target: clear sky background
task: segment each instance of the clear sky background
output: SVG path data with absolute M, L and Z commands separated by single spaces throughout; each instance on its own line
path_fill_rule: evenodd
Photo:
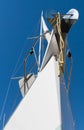
M 22 48 L 24 48 L 28 49 L 31 47 L 31 43 L 28 42 L 26 38 L 29 36 L 36 34 L 33 32 L 35 32 L 35 28 L 37 28 L 38 21 L 42 10 L 44 11 L 44 17 L 45 15 L 47 10 L 55 10 L 56 12 L 60 12 L 64 14 L 70 9 L 72 8 L 76 8 L 79 12 L 80 16 L 78 21 L 77 22 L 71 29 L 69 33 L 68 38 L 69 44 L 72 52 L 73 60 L 73 71 L 71 81 L 71 86 L 69 96 L 72 108 L 72 110 L 74 118 L 76 125 L 76 130 L 83 130 L 84 128 L 84 56 L 84 35 L 83 37 L 84 31 L 84 13 L 83 15 L 84 10 L 84 6 L 83 1 L 77 0 L 48 0 L 19 0 L 0 0 L 0 130 L 2 130 L 2 126 L 3 114 L 5 113 L 6 122 L 7 121 L 21 99 L 21 96 L 18 87 L 18 81 L 12 81 L 12 83 L 10 83 L 10 79 L 13 73 L 16 63 L 17 65 L 18 58 L 21 52 Z M 9 92 L 7 98 L 7 100 L 5 100 L 7 91 L 10 86 Z

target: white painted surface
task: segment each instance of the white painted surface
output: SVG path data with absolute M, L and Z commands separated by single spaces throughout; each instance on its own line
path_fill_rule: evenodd
M 56 59 L 53 56 L 51 59 L 43 70 L 38 75 L 38 77 L 29 91 L 18 107 L 13 115 L 10 119 L 4 130 L 61 130 L 61 119 L 60 102 L 60 91 L 59 78 L 57 74 L 58 68 L 58 62 L 54 60 Z
M 79 14 L 78 10 L 74 9 L 70 9 L 66 14 L 68 14 L 63 17 L 65 19 L 71 19 L 78 20 L 79 16 Z M 70 16 L 70 14 L 71 14 L 71 15 Z

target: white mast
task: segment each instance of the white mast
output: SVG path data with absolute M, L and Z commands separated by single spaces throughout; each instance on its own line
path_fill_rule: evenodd
M 39 49 L 38 62 L 38 70 L 40 70 L 41 57 L 41 45 L 42 47 L 41 43 L 42 37 L 41 38 L 42 32 L 42 22 L 43 12 L 43 10 L 41 14 L 41 18 L 40 31 L 40 36 L 39 45 Z
M 64 80 L 64 74 L 62 70 L 59 77 L 58 75 L 59 65 L 59 59 L 58 55 L 61 53 L 57 50 L 59 49 L 58 46 L 57 38 L 55 37 L 55 33 L 53 29 L 52 28 L 52 32 L 49 32 L 46 24 L 43 18 L 43 12 L 41 15 L 41 21 L 40 36 L 42 33 L 42 29 L 45 34 L 45 38 L 47 41 L 48 42 L 44 57 L 42 62 L 41 69 L 41 70 L 36 78 L 34 74 L 31 74 L 27 75 L 27 84 L 29 85 L 29 89 L 31 89 L 26 93 L 26 97 L 22 90 L 22 93 L 24 98 L 23 99 L 16 110 L 8 123 L 4 129 L 5 130 L 74 130 L 73 122 L 73 118 L 72 113 L 69 102 L 68 95 L 66 89 L 67 89 Z M 39 54 L 38 61 L 40 67 L 41 49 L 41 39 L 40 37 L 39 48 Z M 20 80 L 19 83 L 20 88 L 23 89 L 24 85 L 24 78 Z M 72 18 L 69 14 L 70 17 L 68 18 Z M 73 19 L 74 21 L 74 17 L 73 17 L 72 21 Z M 77 16 L 76 18 L 75 20 L 77 20 Z M 73 10 L 70 11 L 73 12 Z M 59 67 L 62 68 L 62 67 L 63 66 Z M 32 84 L 32 88 L 31 86 Z

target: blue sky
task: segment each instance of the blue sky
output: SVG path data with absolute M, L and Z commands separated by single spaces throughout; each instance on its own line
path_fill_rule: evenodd
M 24 0 L 0 0 L 0 115 L 1 119 L 0 124 L 0 130 L 2 130 L 2 116 L 4 112 L 6 115 L 6 120 L 7 120 L 21 99 L 21 96 L 18 87 L 18 81 L 12 81 L 11 85 L 9 85 L 10 79 L 12 75 L 19 56 L 21 52 L 22 48 L 28 48 L 28 50 L 31 46 L 31 43 L 28 42 L 26 38 L 29 36 L 34 35 L 35 29 L 36 27 L 37 29 L 37 23 L 40 17 L 41 12 L 43 9 L 44 13 L 44 17 L 45 15 L 47 10 L 54 10 L 57 12 L 62 12 L 63 14 L 67 12 L 68 10 L 72 8 L 76 8 L 79 12 L 80 16 L 78 21 L 77 22 L 72 28 L 69 33 L 68 39 L 70 47 L 72 52 L 73 60 L 73 71 L 71 80 L 71 84 L 70 93 L 69 95 L 73 113 L 75 122 L 76 124 L 76 130 L 83 130 L 84 128 L 84 124 L 83 126 L 84 120 L 84 92 L 84 67 L 83 69 L 84 63 L 83 53 L 84 51 L 84 40 L 83 36 L 84 32 L 83 26 L 84 20 L 83 11 L 84 13 L 84 7 L 83 2 L 81 5 L 81 1 L 65 0 L 60 1 L 58 0 L 51 0 L 47 1 L 43 0 L 42 1 L 38 0 L 30 0 L 32 1 Z M 11 86 L 10 87 L 7 99 L 5 105 L 4 103 L 6 95 L 7 90 L 9 86 Z M 16 99 L 15 101 L 16 97 L 17 96 L 17 101 Z M 17 94 L 17 92 L 18 93 L 18 97 Z

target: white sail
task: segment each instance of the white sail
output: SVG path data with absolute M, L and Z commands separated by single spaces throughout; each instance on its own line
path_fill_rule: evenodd
M 58 63 L 53 56 L 51 59 L 43 70 L 44 71 L 39 72 L 38 76 L 31 88 L 27 94 L 23 99 L 19 106 L 9 121 L 7 125 L 4 130 L 61 130 L 61 125 L 62 127 L 61 120 L 61 116 L 60 91 L 60 80 L 57 73 L 58 67 Z
M 74 125 L 72 113 L 70 106 L 70 105 L 67 92 L 66 89 L 66 87 L 63 81 L 64 81 L 62 76 L 60 77 L 59 78 L 57 73 L 58 69 L 58 61 L 56 61 L 55 57 L 52 57 L 49 61 L 48 63 L 42 71 L 40 72 L 39 73 L 37 78 L 29 91 L 23 99 L 14 113 L 8 123 L 4 129 L 5 130 L 29 130 L 68 130 L 74 130 Z
M 49 36 L 51 36 L 48 28 L 43 17 L 43 15 L 41 19 L 42 21 L 42 28 L 45 35 L 45 37 L 48 43 L 49 42 L 50 42 L 51 37 Z

